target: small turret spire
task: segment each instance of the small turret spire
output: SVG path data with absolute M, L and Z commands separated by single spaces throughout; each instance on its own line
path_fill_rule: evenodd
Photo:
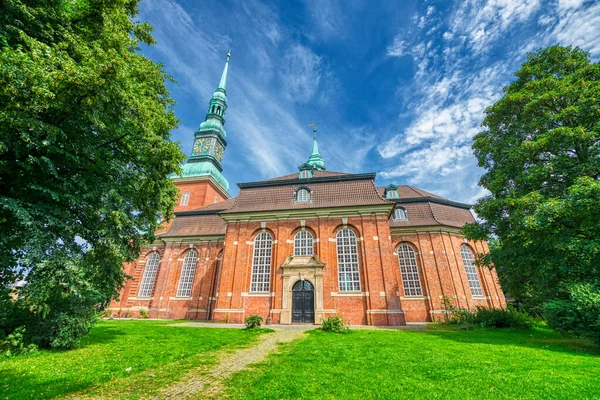
M 314 169 L 319 170 L 326 170 L 324 161 L 322 157 L 319 153 L 317 141 L 317 134 L 316 136 L 317 128 L 317 123 L 308 125 L 313 127 L 313 147 L 312 152 L 307 162 L 303 164 L 298 168 L 301 170 L 310 170 Z

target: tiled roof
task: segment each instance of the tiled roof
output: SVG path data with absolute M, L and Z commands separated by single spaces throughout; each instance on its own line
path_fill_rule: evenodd
M 177 216 L 174 220 L 168 232 L 160 235 L 161 238 L 171 237 L 194 236 L 217 235 L 225 235 L 226 229 L 226 223 L 218 214 L 214 213 L 214 214 L 190 215 Z
M 232 207 L 235 203 L 236 198 L 231 198 L 217 203 L 213 203 L 193 210 L 191 210 L 191 212 L 200 211 L 221 211 L 226 210 Z
M 460 228 L 466 224 L 475 221 L 473 216 L 468 209 L 460 208 L 449 205 L 430 202 L 426 202 L 403 203 L 399 204 L 406 210 L 408 221 L 396 221 L 390 218 L 390 227 L 397 227 L 428 226 L 441 225 L 456 227 Z
M 314 170 L 312 171 L 313 175 L 312 176 L 316 178 L 325 177 L 338 176 L 349 175 L 351 175 L 347 173 L 328 171 Z M 288 180 L 297 179 L 299 175 L 299 172 L 295 173 L 273 178 L 266 181 L 271 181 Z
M 429 197 L 441 199 L 445 199 L 444 198 L 414 187 L 406 185 L 402 185 L 397 188 L 399 198 L 410 198 Z M 381 196 L 385 198 L 385 187 L 378 187 L 377 189 Z
M 274 180 L 266 181 L 264 187 L 257 183 L 252 186 L 241 186 L 235 205 L 223 213 L 251 212 L 262 211 L 271 211 L 293 209 L 303 209 L 369 205 L 379 205 L 390 204 L 378 194 L 372 179 L 361 175 L 340 174 L 331 176 L 333 180 L 282 183 L 281 185 L 272 185 Z M 311 202 L 295 203 L 295 191 L 301 186 L 309 187 L 311 193 Z M 336 176 L 344 176 L 344 180 L 334 180 Z M 292 175 L 295 179 L 297 174 Z

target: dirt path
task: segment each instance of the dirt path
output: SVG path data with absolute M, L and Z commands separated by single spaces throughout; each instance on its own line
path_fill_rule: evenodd
M 240 371 L 247 366 L 261 361 L 265 359 L 267 355 L 277 349 L 277 343 L 287 343 L 304 336 L 304 331 L 300 330 L 276 330 L 274 333 L 266 334 L 260 343 L 249 348 L 241 349 L 227 355 L 223 356 L 218 364 L 207 371 L 205 367 L 199 368 L 188 373 L 182 380 L 171 385 L 161 390 L 161 395 L 157 398 L 164 399 L 183 399 L 198 395 L 202 390 L 201 398 L 218 398 L 218 395 L 222 389 L 222 382 L 235 373 Z

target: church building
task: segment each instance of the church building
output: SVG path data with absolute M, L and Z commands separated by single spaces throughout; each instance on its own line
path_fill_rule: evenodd
M 322 319 L 336 314 L 355 325 L 401 325 L 439 320 L 444 314 L 444 299 L 450 299 L 454 307 L 472 309 L 476 306 L 505 307 L 506 302 L 495 271 L 475 265 L 475 255 L 488 252 L 487 242 L 469 241 L 460 234 L 461 226 L 474 221 L 469 205 L 449 200 L 408 185 L 376 186 L 376 173 L 354 174 L 328 171 L 314 138 L 312 152 L 306 161 L 290 174 L 262 181 L 238 183 L 239 193 L 234 199 L 229 194 L 229 183 L 223 174 L 222 163 L 228 140 L 224 126 L 227 107 L 226 85 L 230 54 L 227 58 L 220 82 L 210 101 L 206 118 L 195 133 L 192 154 L 183 166 L 181 175 L 172 178 L 181 193 L 174 220 L 158 233 L 155 242 L 143 249 L 140 259 L 124 265 L 124 270 L 131 278 L 126 282 L 118 300 L 111 303 L 112 315 L 137 317 L 143 308 L 151 318 L 204 320 L 240 324 L 253 313 L 274 324 L 319 323 Z

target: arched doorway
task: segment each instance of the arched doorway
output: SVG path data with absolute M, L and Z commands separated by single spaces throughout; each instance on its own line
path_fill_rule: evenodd
M 292 292 L 292 322 L 301 323 L 314 323 L 314 287 L 312 283 L 306 280 L 300 280 L 293 285 Z

